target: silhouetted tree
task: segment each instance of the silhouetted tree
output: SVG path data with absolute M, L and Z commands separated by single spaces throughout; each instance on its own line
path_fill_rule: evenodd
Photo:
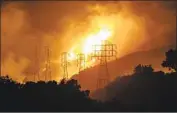
M 144 74 L 142 73 L 146 74 L 144 73 L 148 74 L 151 74 L 154 70 L 151 65 L 143 65 L 139 64 L 139 65 L 135 67 L 134 72 L 136 74 Z
M 80 89 L 81 87 L 77 82 L 77 81 L 72 79 L 67 81 L 63 79 L 59 84 L 55 81 L 43 82 L 45 81 L 40 81 L 36 83 L 34 82 L 28 82 L 24 84 L 20 84 L 13 81 L 10 78 L 6 77 L 0 77 L 0 92 L 1 90 L 0 97 L 0 107 L 1 105 L 0 111 L 101 111 L 101 108 L 97 101 L 93 100 L 89 98 L 89 90 L 83 91 Z
M 132 75 L 128 76 L 122 76 L 121 78 L 117 79 L 111 83 L 103 89 L 100 91 L 96 91 L 97 94 L 94 94 L 97 96 L 102 95 L 103 90 L 107 91 L 107 98 L 106 96 L 107 102 L 104 104 L 106 104 L 108 111 L 124 111 L 128 112 L 137 111 L 141 111 L 141 112 L 145 111 L 149 112 L 156 111 L 160 112 L 161 111 L 177 111 L 177 78 L 176 73 L 169 73 L 165 74 L 165 73 L 161 71 L 155 72 L 151 65 L 143 65 L 139 64 L 139 65 L 135 67 L 134 72 Z
M 166 52 L 166 58 L 164 62 L 163 60 L 162 66 L 164 67 L 168 67 L 170 70 L 173 69 L 176 71 L 177 71 L 177 50 L 171 50 L 173 49 L 169 50 L 170 51 Z

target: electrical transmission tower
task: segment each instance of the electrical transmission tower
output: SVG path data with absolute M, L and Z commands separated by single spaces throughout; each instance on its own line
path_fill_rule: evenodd
M 79 54 L 77 54 L 77 67 L 79 68 L 79 72 L 80 74 L 81 70 L 85 69 L 85 54 L 81 53 Z M 78 75 L 79 79 L 78 77 L 78 81 L 80 81 L 80 77 Z
M 77 65 L 79 69 L 79 74 L 82 69 L 85 69 L 85 54 L 79 53 L 81 54 L 77 54 Z
M 108 69 L 107 65 L 107 61 L 111 59 L 112 58 L 116 58 L 116 54 L 117 54 L 116 50 L 117 48 L 115 44 L 111 44 L 109 41 L 105 40 L 103 41 L 102 41 L 100 45 L 93 45 L 92 48 L 93 49 L 91 57 L 93 60 L 93 58 L 100 61 L 99 69 L 98 73 L 97 88 L 101 88 L 108 84 L 110 80 Z
M 35 50 L 35 65 L 34 78 L 34 82 L 39 81 L 40 80 L 39 73 L 39 58 L 38 49 L 38 45 L 36 45 Z
M 46 60 L 45 69 L 46 67 L 45 76 L 45 81 L 50 81 L 51 79 L 51 67 L 50 54 L 51 52 L 48 46 L 45 46 L 46 54 Z
M 63 52 L 61 55 L 61 66 L 63 69 L 63 79 L 68 79 L 68 73 L 67 69 L 69 61 L 68 63 L 68 53 L 67 52 Z

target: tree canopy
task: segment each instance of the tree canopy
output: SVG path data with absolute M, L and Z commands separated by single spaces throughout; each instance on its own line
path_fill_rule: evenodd
M 170 70 L 173 69 L 176 71 L 177 71 L 177 50 L 171 50 L 173 49 L 169 50 L 170 51 L 166 52 L 166 59 L 163 61 L 162 66 L 165 67 L 169 68 Z

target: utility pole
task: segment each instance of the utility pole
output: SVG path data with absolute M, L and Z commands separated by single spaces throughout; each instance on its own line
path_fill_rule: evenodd
M 91 56 L 92 60 L 93 58 L 100 61 L 100 63 L 98 73 L 97 85 L 97 89 L 105 87 L 105 85 L 107 85 L 109 83 L 110 79 L 107 65 L 107 61 L 114 57 L 116 58 L 117 51 L 116 50 L 117 48 L 115 44 L 111 44 L 109 41 L 105 40 L 99 45 L 93 45 L 92 47 L 93 51 Z

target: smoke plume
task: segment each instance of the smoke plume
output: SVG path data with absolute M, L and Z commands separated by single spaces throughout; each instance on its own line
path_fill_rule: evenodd
M 145 50 L 167 46 L 175 46 L 176 28 L 176 13 L 175 6 L 176 2 L 126 2 L 128 1 L 122 2 L 103 2 L 93 1 L 95 2 L 87 1 L 66 1 L 68 2 L 60 1 L 36 1 L 16 2 L 10 1 L 2 4 L 1 11 L 1 65 L 4 65 L 3 69 L 11 76 L 16 78 L 21 79 L 20 77 L 25 75 L 26 69 L 29 73 L 30 69 L 27 68 L 36 66 L 36 59 L 35 55 L 36 49 L 36 45 L 40 51 L 38 52 L 39 60 L 38 65 L 43 66 L 46 58 L 44 50 L 44 46 L 49 46 L 52 51 L 51 55 L 51 59 L 53 62 L 52 66 L 53 66 L 52 74 L 54 79 L 58 78 L 62 73 L 59 67 L 60 64 L 58 62 L 60 53 L 64 51 L 68 51 L 76 46 L 80 44 L 80 40 L 85 36 L 92 30 L 94 29 L 94 25 L 103 20 L 103 21 L 108 23 L 111 22 L 110 27 L 114 28 L 114 33 L 110 40 L 118 45 L 119 56 L 123 56 L 129 53 L 138 51 Z M 109 15 L 104 17 L 101 21 L 99 15 Z M 19 59 L 19 62 L 14 61 L 15 59 Z M 14 56 L 10 55 L 13 52 Z

